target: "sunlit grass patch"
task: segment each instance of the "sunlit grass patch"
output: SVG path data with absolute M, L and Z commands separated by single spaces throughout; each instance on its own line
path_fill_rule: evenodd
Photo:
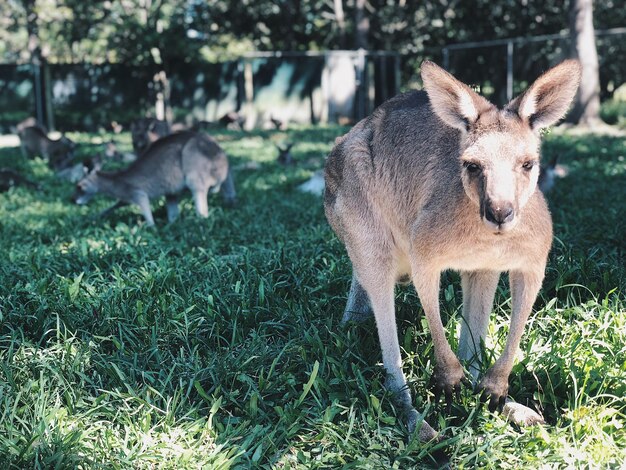
M 235 174 L 240 203 L 236 209 L 223 208 L 220 197 L 211 197 L 209 219 L 197 218 L 190 197 L 183 200 L 180 219 L 168 226 L 162 201 L 154 201 L 156 229 L 145 228 L 137 208 L 124 208 L 101 220 L 94 216 L 114 201 L 101 197 L 85 208 L 70 203 L 71 185 L 55 179 L 43 160 L 23 160 L 17 147 L 0 148 L 0 166 L 14 167 L 44 186 L 41 192 L 16 187 L 0 196 L 0 459 L 10 468 L 340 468 L 422 468 L 436 444 L 424 445 L 408 434 L 385 388 L 374 321 L 344 329 L 339 324 L 351 275 L 346 253 L 325 222 L 320 199 L 294 190 L 318 168 L 337 137 L 347 130 L 339 127 L 302 128 L 278 132 L 219 131 L 215 135 L 240 170 Z M 426 419 L 443 432 L 450 457 L 457 468 L 618 468 L 626 458 L 626 378 L 625 225 L 622 204 L 626 183 L 625 146 L 623 138 L 548 136 L 543 157 L 557 155 L 571 171 L 548 196 L 556 233 L 543 289 L 526 331 L 510 381 L 510 394 L 518 401 L 539 408 L 548 424 L 521 431 L 477 404 L 479 399 L 466 389 L 448 417 L 435 405 L 428 385 L 433 366 L 432 343 L 413 288 L 397 288 L 396 299 L 399 335 L 407 377 L 418 409 L 426 412 Z M 505 342 L 510 304 L 504 276 L 496 298 L 488 345 L 497 355 Z M 458 275 L 444 274 L 441 304 L 452 344 L 462 301 Z M 96 151 L 109 136 L 73 134 L 82 157 Z M 276 162 L 278 143 L 293 142 L 294 166 L 284 167 Z M 128 133 L 116 136 L 125 150 L 131 149 Z

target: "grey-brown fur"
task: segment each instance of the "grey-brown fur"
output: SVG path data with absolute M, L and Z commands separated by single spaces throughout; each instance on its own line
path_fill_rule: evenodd
M 207 195 L 209 191 L 217 193 L 222 185 L 227 186 L 223 194 L 227 202 L 233 202 L 236 196 L 229 169 L 227 156 L 217 143 L 206 134 L 193 132 L 181 132 L 160 139 L 151 145 L 143 155 L 126 169 L 115 173 L 105 173 L 94 169 L 77 184 L 77 193 L 74 198 L 78 204 L 86 204 L 96 193 L 101 192 L 119 200 L 117 204 L 105 212 L 109 212 L 115 208 L 125 204 L 135 204 L 139 206 L 147 224 L 154 225 L 150 202 L 155 197 L 166 196 L 168 219 L 171 223 L 178 215 L 177 195 L 187 187 L 192 193 L 197 213 L 203 217 L 208 217 Z
M 44 125 L 37 121 L 37 119 L 31 116 L 19 122 L 12 130 L 14 133 L 18 134 L 28 127 L 36 127 L 46 134 L 47 134 L 48 130 Z
M 34 126 L 28 126 L 18 130 L 18 134 L 23 154 L 27 157 L 41 156 L 47 159 L 50 167 L 56 170 L 63 168 L 69 164 L 73 158 L 75 145 L 71 140 L 64 136 L 57 140 L 53 140 L 48 137 L 41 126 L 36 125 Z
M 171 131 L 169 124 L 165 121 L 160 120 L 153 118 L 141 118 L 132 122 L 130 126 L 131 135 L 133 148 L 136 155 L 141 156 L 151 144 L 160 138 L 169 135 Z
M 482 368 L 480 345 L 486 334 L 495 290 L 501 272 L 508 272 L 512 295 L 511 328 L 503 353 L 480 380 L 478 387 L 483 389 L 493 408 L 504 403 L 508 388 L 508 379 L 523 330 L 542 281 L 552 238 L 551 218 L 544 197 L 537 187 L 540 139 L 539 130 L 556 122 L 564 115 L 577 89 L 580 74 L 578 62 L 567 61 L 544 74 L 525 93 L 500 110 L 434 64 L 425 61 L 421 69 L 426 91 L 412 91 L 389 100 L 337 141 L 326 163 L 325 213 L 336 234 L 344 242 L 353 267 L 353 280 L 343 321 L 361 318 L 374 311 L 387 377 L 387 385 L 406 414 L 411 429 L 418 419 L 402 369 L 394 310 L 394 284 L 409 275 L 420 298 L 434 343 L 436 395 L 443 393 L 449 403 L 465 377 L 459 358 L 466 362 L 475 382 Z M 458 359 L 446 339 L 439 311 L 439 285 L 441 272 L 450 268 L 461 272 L 464 304 Z M 436 438 L 436 432 L 424 422 L 419 432 L 422 440 Z

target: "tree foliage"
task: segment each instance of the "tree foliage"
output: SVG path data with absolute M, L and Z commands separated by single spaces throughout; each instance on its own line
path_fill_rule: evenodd
M 567 0 L 549 0 L 545 2 L 532 2 L 528 0 L 431 0 L 416 2 L 404 0 L 335 0 L 341 5 L 345 24 L 340 28 L 333 2 L 326 0 L 99 0 L 86 2 L 82 0 L 34 0 L 42 43 L 46 44 L 46 54 L 51 61 L 125 61 L 149 63 L 154 61 L 154 48 L 158 49 L 163 57 L 188 61 L 200 59 L 199 51 L 204 48 L 223 51 L 236 50 L 238 43 L 255 50 L 284 50 L 337 49 L 341 43 L 341 34 L 345 31 L 345 47 L 353 48 L 357 45 L 356 22 L 361 6 L 370 24 L 368 42 L 371 49 L 391 49 L 406 54 L 437 50 L 446 43 L 554 33 L 568 29 Z M 25 60 L 24 49 L 26 29 L 25 0 L 9 0 L 0 4 L 1 21 L 0 52 L 4 61 Z M 618 7 L 614 0 L 606 0 L 595 4 L 596 27 L 600 29 L 624 25 L 626 21 L 626 12 Z
M 410 79 L 424 57 L 440 60 L 441 47 L 451 43 L 568 32 L 568 0 L 548 0 L 540 3 L 527 0 L 426 0 L 420 2 L 404 0 L 94 0 L 7 0 L 0 3 L 0 58 L 5 62 L 28 62 L 25 4 L 34 2 L 43 54 L 50 62 L 120 62 L 136 64 L 164 64 L 165 69 L 182 62 L 217 61 L 235 57 L 249 51 L 353 49 L 362 42 L 373 50 L 393 50 L 405 55 L 405 78 Z M 626 25 L 626 9 L 619 8 L 617 0 L 602 0 L 594 3 L 594 18 L 596 30 Z M 523 71 L 534 75 L 534 68 L 543 68 L 548 48 L 559 48 L 567 55 L 569 45 L 548 45 L 516 57 L 516 65 L 523 61 Z M 472 81 L 475 64 L 502 59 L 503 51 L 482 51 L 494 55 L 491 59 L 468 54 L 456 64 L 456 69 L 470 72 L 464 79 Z M 602 50 L 600 62 L 617 86 L 624 81 L 626 65 L 614 59 L 602 64 Z M 369 24 L 364 36 L 357 27 L 360 18 Z M 603 94 L 610 88 L 606 72 L 601 78 Z M 624 46 L 611 45 L 614 56 L 620 52 L 615 49 Z

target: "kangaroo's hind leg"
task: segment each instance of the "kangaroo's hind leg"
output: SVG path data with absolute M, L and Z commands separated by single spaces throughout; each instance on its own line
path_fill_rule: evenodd
M 136 191 L 132 197 L 134 202 L 139 206 L 143 216 L 144 216 L 147 226 L 155 226 L 153 216 L 150 205 L 150 201 L 148 196 L 145 192 L 141 191 Z
M 486 339 L 492 305 L 500 274 L 494 271 L 461 272 L 463 296 L 463 308 L 461 330 L 458 351 L 459 359 L 466 362 L 474 384 L 476 384 L 482 366 L 481 344 Z
M 396 270 L 390 258 L 372 259 L 366 259 L 350 255 L 353 260 L 354 277 L 359 280 L 353 284 L 355 295 L 352 305 L 367 311 L 363 303 L 363 293 L 365 293 L 375 317 L 382 354 L 383 364 L 387 374 L 385 384 L 388 390 L 394 394 L 394 403 L 401 409 L 407 420 L 407 424 L 411 433 L 415 428 L 420 416 L 413 406 L 411 396 L 402 367 L 402 362 L 396 323 L 394 303 L 395 299 L 394 290 L 396 278 Z M 424 443 L 437 437 L 437 432 L 424 421 L 419 432 L 419 437 Z
M 366 320 L 371 317 L 373 313 L 367 293 L 358 280 L 355 273 L 353 272 L 351 284 L 348 296 L 348 300 L 341 323 L 344 324 L 350 321 L 361 322 Z

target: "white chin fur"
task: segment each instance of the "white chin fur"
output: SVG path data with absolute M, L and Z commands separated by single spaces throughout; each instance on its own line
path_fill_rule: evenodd
M 502 234 L 506 233 L 510 231 L 515 227 L 517 223 L 517 219 L 515 218 L 511 221 L 504 224 L 498 225 L 494 223 L 489 221 L 483 217 L 483 222 L 487 228 L 495 234 Z

